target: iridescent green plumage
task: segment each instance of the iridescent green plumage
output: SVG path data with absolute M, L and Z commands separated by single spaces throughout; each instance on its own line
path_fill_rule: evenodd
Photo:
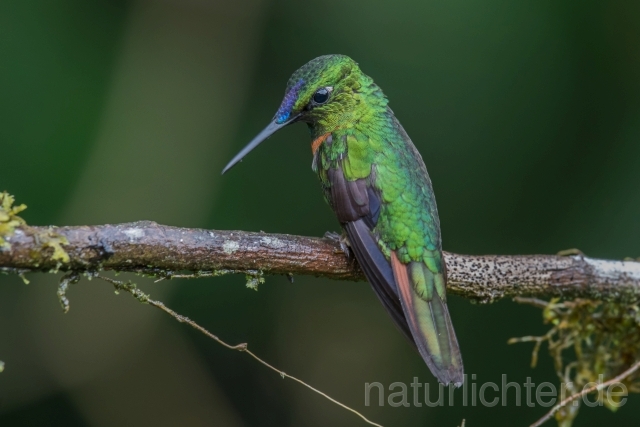
M 388 102 L 380 89 L 350 58 L 340 55 L 330 55 L 314 59 L 294 73 L 288 82 L 285 98 L 272 124 L 230 163 L 230 167 L 251 149 L 280 127 L 296 121 L 306 121 L 312 134 L 313 168 L 319 176 L 325 196 L 345 230 L 356 257 L 381 301 L 398 326 L 416 346 L 427 364 L 442 383 L 462 384 L 463 374 L 462 361 L 446 304 L 446 272 L 442 257 L 440 231 L 436 205 L 429 177 L 421 156 L 388 106 Z

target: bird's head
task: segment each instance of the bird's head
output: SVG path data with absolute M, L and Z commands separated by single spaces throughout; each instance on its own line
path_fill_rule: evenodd
M 356 62 L 344 55 L 327 55 L 313 59 L 293 73 L 287 84 L 284 97 L 279 108 L 269 125 L 261 132 L 242 150 L 235 156 L 223 170 L 223 174 L 253 149 L 280 129 L 290 124 L 301 121 L 307 123 L 315 134 L 331 132 L 336 129 L 351 126 L 367 115 L 373 105 L 367 99 L 372 98 L 375 105 L 386 107 L 386 100 L 370 78 L 362 73 Z M 365 96 L 372 92 L 380 93 L 378 96 L 370 97 Z

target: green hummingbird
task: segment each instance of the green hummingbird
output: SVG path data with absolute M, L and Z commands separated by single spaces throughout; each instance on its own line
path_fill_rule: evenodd
M 371 78 L 363 73 L 355 61 L 345 55 L 327 55 L 313 59 L 295 72 L 288 81 L 283 101 L 269 125 L 232 159 L 222 172 L 226 172 L 252 150 L 278 130 L 295 122 L 306 122 L 311 134 L 312 168 L 319 177 L 325 198 L 335 213 L 346 235 L 347 242 L 379 299 L 401 331 L 417 349 L 431 371 L 441 383 L 459 386 L 463 383 L 463 367 L 459 347 L 446 303 L 446 271 L 443 259 L 439 221 L 432 185 L 422 157 L 389 107 L 387 98 Z

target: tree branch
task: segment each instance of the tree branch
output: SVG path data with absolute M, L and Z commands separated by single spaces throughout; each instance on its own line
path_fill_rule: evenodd
M 364 276 L 355 262 L 348 262 L 341 250 L 338 242 L 328 238 L 317 238 L 277 234 L 177 228 L 146 221 L 114 225 L 66 227 L 35 227 L 24 225 L 17 227 L 11 236 L 5 238 L 11 249 L 0 250 L 0 271 L 18 273 L 58 270 L 65 271 L 84 271 L 113 270 L 153 274 L 160 277 L 170 278 L 184 272 L 199 275 L 221 274 L 230 272 L 277 275 L 307 275 L 354 281 L 364 280 Z M 637 300 L 640 296 L 640 262 L 599 260 L 583 256 L 527 255 L 506 256 L 488 255 L 479 256 L 445 253 L 449 292 L 482 302 L 491 302 L 505 297 L 524 296 L 559 296 L 626 301 Z M 52 236 L 59 238 L 68 257 L 61 260 L 51 242 Z

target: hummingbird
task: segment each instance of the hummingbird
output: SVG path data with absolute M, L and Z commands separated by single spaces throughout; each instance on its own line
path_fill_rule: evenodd
M 434 376 L 443 384 L 459 386 L 463 383 L 463 366 L 459 347 L 446 302 L 446 268 L 443 258 L 439 220 L 432 184 L 422 157 L 388 105 L 388 99 L 370 77 L 363 73 L 355 61 L 346 55 L 325 55 L 312 60 L 294 72 L 288 81 L 282 102 L 271 122 L 225 166 L 223 174 L 243 159 L 247 154 L 280 129 L 297 122 L 305 122 L 311 134 L 312 168 L 319 178 L 325 199 L 333 210 L 343 230 L 347 243 L 380 301 L 399 329 L 415 347 Z

